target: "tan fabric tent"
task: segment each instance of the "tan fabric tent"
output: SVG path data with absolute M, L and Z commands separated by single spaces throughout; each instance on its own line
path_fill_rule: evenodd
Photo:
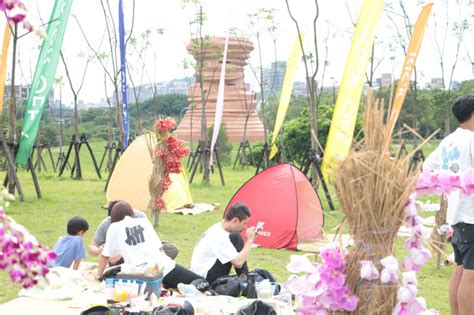
M 150 198 L 148 187 L 148 181 L 152 171 L 152 162 L 149 150 L 149 144 L 154 148 L 156 141 L 154 136 L 150 135 L 142 135 L 134 140 L 122 155 L 115 168 L 108 185 L 107 192 L 107 203 L 112 200 L 125 200 L 131 204 L 135 208 L 146 212 Z M 170 176 L 172 183 L 168 190 L 164 194 L 163 198 L 166 204 L 166 208 L 170 210 L 182 207 L 193 202 L 184 171 L 180 174 L 172 174 Z

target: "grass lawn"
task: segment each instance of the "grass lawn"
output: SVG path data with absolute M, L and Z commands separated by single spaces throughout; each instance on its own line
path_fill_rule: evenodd
M 58 178 L 47 161 L 48 172 L 43 171 L 38 175 L 43 196 L 40 200 L 36 199 L 35 193 L 30 174 L 19 170 L 19 176 L 26 198 L 25 202 L 16 201 L 5 211 L 19 223 L 25 226 L 46 246 L 53 247 L 58 237 L 65 234 L 67 220 L 75 215 L 81 215 L 89 221 L 90 229 L 84 238 L 85 245 L 89 244 L 99 223 L 106 215 L 106 211 L 100 207 L 105 203 L 104 183 L 106 179 L 98 179 L 94 171 L 89 157 L 83 149 L 81 160 L 85 179 L 78 181 L 70 179 L 67 171 L 62 178 Z M 190 186 L 194 202 L 218 203 L 222 206 L 216 211 L 195 216 L 187 216 L 163 213 L 160 217 L 160 225 L 157 230 L 161 239 L 175 242 L 181 248 L 177 259 L 178 263 L 188 267 L 195 242 L 208 227 L 222 218 L 223 210 L 238 188 L 254 174 L 254 168 L 239 168 L 233 171 L 231 166 L 224 166 L 225 186 L 221 186 L 218 173 L 213 174 L 209 185 L 201 184 L 202 175 L 198 173 L 194 183 Z M 441 314 L 449 314 L 448 296 L 447 294 L 448 282 L 452 267 L 443 267 L 436 271 L 434 258 L 418 273 L 419 287 L 419 295 L 425 297 L 429 307 L 438 309 Z M 284 281 L 289 275 L 285 268 L 291 254 L 303 254 L 288 250 L 254 249 L 249 258 L 250 267 L 267 269 L 274 274 L 279 281 Z M 20 287 L 12 285 L 6 272 L 0 272 L 0 304 L 15 298 Z M 340 225 L 344 215 L 339 211 L 328 212 L 324 194 L 320 193 L 322 203 L 325 208 L 325 231 L 331 233 Z M 104 143 L 95 141 L 92 145 L 97 159 L 102 157 Z M 396 252 L 403 258 L 403 242 L 401 238 L 397 243 Z M 435 146 L 433 145 L 424 149 L 426 156 Z M 97 261 L 97 258 L 86 258 L 90 261 Z M 106 178 L 107 172 L 101 175 Z

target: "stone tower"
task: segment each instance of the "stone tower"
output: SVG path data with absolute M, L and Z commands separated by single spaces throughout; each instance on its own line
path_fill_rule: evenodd
M 252 42 L 246 39 L 232 37 L 229 38 L 226 69 L 224 103 L 223 117 L 222 121 L 226 128 L 229 140 L 233 142 L 239 142 L 243 139 L 245 121 L 248 117 L 246 137 L 247 140 L 264 140 L 264 130 L 263 125 L 254 109 L 255 105 L 253 93 L 245 89 L 244 82 L 244 68 L 250 53 L 254 48 Z M 207 128 L 214 125 L 215 111 L 221 68 L 225 41 L 225 37 L 211 37 L 206 45 L 204 56 L 203 80 L 206 99 L 205 108 Z M 187 111 L 174 134 L 180 139 L 188 141 L 192 138 L 193 142 L 200 139 L 202 105 L 201 104 L 201 92 L 199 79 L 190 87 L 188 100 L 189 106 Z M 199 58 L 199 51 L 193 51 L 193 45 L 191 41 L 187 46 L 187 50 L 197 61 Z M 192 133 L 191 130 L 191 118 L 192 120 Z

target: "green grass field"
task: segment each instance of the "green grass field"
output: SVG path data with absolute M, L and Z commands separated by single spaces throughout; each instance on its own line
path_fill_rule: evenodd
M 86 245 L 90 243 L 98 223 L 106 216 L 106 212 L 102 207 L 106 201 L 104 191 L 105 179 L 98 179 L 94 171 L 89 157 L 84 150 L 82 156 L 84 179 L 78 181 L 70 179 L 68 172 L 60 179 L 47 161 L 48 172 L 43 171 L 38 175 L 43 196 L 40 200 L 36 199 L 35 193 L 30 174 L 19 170 L 20 179 L 26 198 L 25 202 L 16 201 L 5 211 L 19 223 L 26 226 L 45 246 L 53 247 L 58 237 L 66 233 L 66 223 L 73 215 L 81 215 L 89 221 L 90 229 L 84 240 Z M 187 216 L 165 213 L 161 215 L 158 233 L 162 239 L 175 242 L 181 249 L 176 261 L 188 268 L 193 247 L 201 233 L 214 223 L 221 219 L 223 210 L 238 188 L 254 174 L 254 168 L 238 168 L 233 171 L 231 166 L 225 166 L 224 171 L 226 186 L 221 186 L 218 174 L 213 174 L 209 185 L 201 184 L 202 175 L 198 173 L 194 183 L 190 186 L 194 202 L 219 203 L 221 207 L 216 211 L 195 216 Z M 429 307 L 438 309 L 441 314 L 449 314 L 449 309 L 447 292 L 448 282 L 452 267 L 443 267 L 436 271 L 434 258 L 418 273 L 419 285 L 419 295 L 425 297 Z M 279 281 L 285 281 L 289 275 L 285 267 L 289 260 L 290 255 L 304 253 L 285 250 L 257 249 L 252 250 L 249 262 L 251 268 L 264 268 L 273 273 Z M 15 298 L 20 287 L 12 284 L 6 272 L 0 272 L 0 304 Z M 340 224 L 344 216 L 340 211 L 328 212 L 325 197 L 320 193 L 322 203 L 325 208 L 325 231 L 332 234 Z M 92 143 L 97 160 L 102 157 L 104 143 Z M 403 240 L 398 240 L 396 250 L 401 259 L 403 255 Z M 433 150 L 434 145 L 424 148 L 425 154 Z M 94 258 L 87 258 L 88 261 L 98 261 Z M 101 175 L 106 178 L 107 173 Z

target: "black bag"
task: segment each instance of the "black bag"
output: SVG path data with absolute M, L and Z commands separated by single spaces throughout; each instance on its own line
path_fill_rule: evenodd
M 99 305 L 100 306 L 95 306 L 81 312 L 80 315 L 118 315 L 122 314 L 122 310 L 120 310 L 116 308 L 110 307 L 110 308 L 105 306 Z
M 192 304 L 187 301 L 184 301 L 183 306 L 161 306 L 157 307 L 153 310 L 151 314 L 154 315 L 194 315 L 194 309 L 192 305 Z
M 249 305 L 244 307 L 239 310 L 238 315 L 277 315 L 276 311 L 273 308 L 273 307 L 259 300 L 257 300 Z
M 243 287 L 242 282 L 246 282 L 246 276 L 245 278 L 237 276 L 223 276 L 215 280 L 211 285 L 210 289 L 219 295 L 226 295 L 236 297 L 242 296 L 243 290 L 242 292 Z

